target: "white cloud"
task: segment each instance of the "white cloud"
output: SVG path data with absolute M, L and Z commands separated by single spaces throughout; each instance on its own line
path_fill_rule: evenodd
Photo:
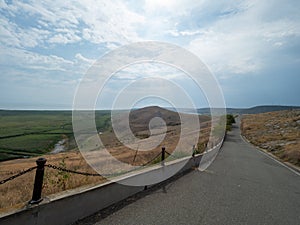
M 60 33 L 53 36 L 47 41 L 50 43 L 57 43 L 64 44 L 77 42 L 81 40 L 81 38 L 72 32 L 68 32 L 66 33 Z
M 84 4 L 83 8 L 87 13 L 82 13 L 81 19 L 87 26 L 83 31 L 83 37 L 87 40 L 95 43 L 108 42 L 114 42 L 122 44 L 140 40 L 136 32 L 135 27 L 138 24 L 143 23 L 144 17 L 128 10 L 125 5 L 120 2 L 97 2 L 89 1 Z
M 87 58 L 83 56 L 79 53 L 75 54 L 75 62 L 74 66 L 78 72 L 79 72 L 83 75 L 89 68 L 90 67 L 96 62 L 96 60 Z
M 144 7 L 145 11 L 151 12 L 159 10 L 171 10 L 178 5 L 180 1 L 166 0 L 163 1 L 159 0 L 145 0 L 145 5 Z
M 83 56 L 79 53 L 78 52 L 75 56 L 76 59 L 82 62 L 84 62 L 91 65 L 91 64 L 95 62 L 95 60 L 91 59 L 89 59 Z
M 19 46 L 20 44 L 19 40 L 15 33 L 15 29 L 16 29 L 15 25 L 11 23 L 3 18 L 0 18 L 0 24 L 1 22 L 0 31 L 0 40 L 2 45 L 11 46 Z
M 28 2 L 0 0 L 0 35 L 1 53 L 0 62 L 2 69 L 1 78 L 8 77 L 16 81 L 21 77 L 33 81 L 40 80 L 54 85 L 62 82 L 66 84 L 75 84 L 93 62 L 92 58 L 125 44 L 145 40 L 154 40 L 170 42 L 187 48 L 196 54 L 220 77 L 225 78 L 231 75 L 253 73 L 261 71 L 274 63 L 273 56 L 283 60 L 279 63 L 299 64 L 299 57 L 296 46 L 300 36 L 300 25 L 299 2 L 290 0 L 285 2 L 273 0 L 268 1 L 246 0 L 213 1 L 207 0 L 166 0 L 124 1 L 120 0 L 108 1 L 87 0 L 83 1 L 54 1 L 49 0 L 41 1 L 33 0 Z M 170 79 L 181 79 L 178 73 L 159 67 L 144 65 L 127 68 L 115 76 L 115 82 L 111 87 L 113 91 L 114 84 L 131 81 L 144 76 L 164 77 Z
M 0 10 L 2 10 L 0 17 L 0 34 L 1 52 L 0 63 L 6 72 L 3 76 L 10 77 L 16 76 L 17 80 L 21 76 L 33 81 L 35 76 L 49 82 L 49 79 L 58 79 L 60 81 L 66 77 L 71 81 L 79 79 L 75 75 L 83 75 L 94 60 L 85 57 L 79 52 L 74 55 L 74 59 L 67 60 L 61 56 L 57 56 L 50 51 L 58 46 L 64 50 L 66 44 L 75 43 L 79 43 L 84 40 L 88 42 L 98 44 L 107 43 L 108 48 L 112 49 L 119 45 L 134 41 L 139 39 L 135 29 L 136 24 L 143 22 L 143 16 L 137 14 L 132 12 L 126 8 L 125 4 L 120 1 L 108 2 L 89 0 L 82 2 L 78 2 L 50 1 L 33 1 L 27 2 L 13 1 L 9 3 L 1 1 Z M 69 59 L 71 55 L 66 51 Z M 38 50 L 30 50 L 35 47 Z
M 198 30 L 186 30 L 182 31 L 174 30 L 167 30 L 166 33 L 171 35 L 172 36 L 176 37 L 183 36 L 192 36 L 202 34 L 202 31 Z
M 191 0 L 175 0 L 177 1 L 171 0 L 145 0 L 144 9 L 145 13 L 149 15 L 154 14 L 154 15 L 173 14 L 169 16 L 189 14 L 188 13 L 193 9 L 196 7 L 200 7 L 204 5 L 206 1 L 204 0 L 197 0 L 199 1 Z
M 14 48 L 14 49 L 3 47 L 1 49 L 0 65 L 3 67 L 9 67 L 26 70 L 31 69 L 35 70 L 54 71 L 68 71 L 73 67 L 74 63 L 61 57 L 53 55 L 43 55 L 31 52 L 26 50 L 18 49 Z M 26 71 L 24 74 L 28 74 Z M 76 70 L 73 72 L 76 73 Z
M 269 15 L 265 15 L 266 11 L 270 10 L 264 3 L 258 2 L 252 2 L 251 6 L 239 13 L 215 21 L 212 26 L 198 30 L 200 35 L 189 43 L 188 48 L 199 56 L 214 72 L 223 74 L 221 76 L 230 76 L 233 74 L 241 74 L 258 71 L 266 65 L 266 58 L 271 57 L 278 47 L 283 47 L 284 44 L 288 44 L 288 39 L 300 35 L 300 21 L 287 17 L 280 17 L 270 20 Z M 274 9 L 273 14 L 282 9 Z
M 211 31 L 204 32 L 203 36 L 192 41 L 189 46 L 189 49 L 197 54 L 214 72 L 237 73 L 246 73 L 251 72 L 257 70 L 261 67 L 261 63 L 257 57 L 261 53 L 260 42 L 252 38 L 252 36 L 248 33 L 232 34 L 234 35 L 223 33 L 217 32 L 210 30 Z
M 130 11 L 126 8 L 125 4 L 120 1 L 100 1 L 89 0 L 82 2 L 73 2 L 72 4 L 64 1 L 33 1 L 29 3 L 14 1 L 10 4 L 6 4 L 3 0 L 0 7 L 13 17 L 21 17 L 30 18 L 35 22 L 32 27 L 22 27 L 18 24 L 9 20 L 2 15 L 2 20 L 3 28 L 1 33 L 5 34 L 6 44 L 19 47 L 20 46 L 28 47 L 43 46 L 47 46 L 47 43 L 54 44 L 62 44 L 79 42 L 83 39 L 95 43 L 99 43 L 114 42 L 123 44 L 139 40 L 138 36 L 135 29 L 136 24 L 142 23 L 144 18 L 136 13 Z

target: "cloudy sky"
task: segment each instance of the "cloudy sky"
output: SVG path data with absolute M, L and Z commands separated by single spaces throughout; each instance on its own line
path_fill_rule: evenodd
M 103 55 L 121 46 L 135 42 L 151 40 L 167 42 L 180 46 L 197 55 L 207 66 L 216 77 L 223 91 L 227 107 L 247 107 L 265 104 L 300 105 L 300 0 L 270 0 L 266 1 L 246 0 L 242 1 L 234 0 L 215 1 L 207 0 L 159 0 L 95 1 L 91 0 L 75 1 L 22 1 L 0 0 L 0 39 L 1 43 L 0 54 L 1 71 L 0 76 L 0 108 L 13 109 L 70 109 L 77 86 L 90 66 Z M 175 68 L 163 68 L 152 65 L 140 65 L 126 70 L 111 79 L 106 86 L 106 97 L 100 103 L 102 108 L 109 108 L 113 96 L 127 83 L 123 80 L 133 81 L 133 77 L 154 75 L 180 82 L 188 91 L 198 108 L 207 105 L 190 81 L 183 82 Z M 146 104 L 159 103 L 148 99 Z

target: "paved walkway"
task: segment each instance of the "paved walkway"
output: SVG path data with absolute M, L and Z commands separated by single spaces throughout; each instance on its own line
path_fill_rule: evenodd
M 85 220 L 85 224 L 109 225 L 126 224 L 131 225 L 135 224 L 156 225 L 180 224 L 184 225 L 191 224 L 214 224 L 218 225 L 231 224 L 252 224 L 293 225 L 300 224 L 300 176 L 281 165 L 277 162 L 263 154 L 258 150 L 242 140 L 238 127 L 234 127 L 233 131 L 230 132 L 221 152 L 211 166 L 204 173 L 196 170 L 166 185 L 165 188 L 154 191 L 142 198 L 128 205 L 95 223 L 95 218 L 89 222 Z

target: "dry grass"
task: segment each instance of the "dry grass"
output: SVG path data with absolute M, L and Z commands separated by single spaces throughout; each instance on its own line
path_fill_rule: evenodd
M 109 150 L 112 155 L 119 160 L 134 165 L 141 165 L 154 157 L 161 151 L 161 147 L 165 146 L 170 153 L 176 148 L 180 134 L 180 125 L 172 126 L 168 130 L 167 134 L 161 145 L 151 151 L 143 152 L 138 150 L 138 152 L 128 149 L 120 144 L 113 135 L 107 133 L 99 136 L 107 143 L 110 143 Z M 31 198 L 35 171 L 33 171 L 6 183 L 0 186 L 0 213 L 6 212 L 12 209 L 20 208 L 24 207 Z M 43 196 L 46 196 L 66 190 L 86 185 L 96 184 L 105 182 L 107 180 L 102 177 L 90 177 L 62 172 L 46 167 L 45 171 L 43 191 Z M 43 156 L 47 159 L 47 164 L 51 164 L 67 168 L 68 169 L 92 173 L 96 173 L 86 162 L 78 150 L 75 150 L 56 154 L 51 154 Z M 35 161 L 38 158 L 31 158 L 29 159 L 20 159 L 3 162 L 0 163 L 0 180 L 4 179 L 23 170 L 27 169 L 36 165 Z M 209 137 L 210 129 L 210 122 L 206 122 L 202 124 L 198 144 L 198 146 L 206 146 Z M 187 136 L 186 143 L 187 154 L 191 154 L 192 144 L 188 140 Z M 135 161 L 133 162 L 134 157 L 136 157 Z
M 0 186 L 0 204 L 1 212 L 9 211 L 12 208 L 19 208 L 24 206 L 31 198 L 34 180 L 35 170 L 6 183 Z M 101 177 L 90 177 L 79 175 L 66 173 L 51 169 L 46 167 L 45 170 L 43 193 L 44 196 L 85 185 L 105 182 L 105 179 Z M 93 169 L 86 163 L 79 152 L 69 152 L 53 155 L 46 155 L 47 163 L 68 168 L 69 169 L 88 172 L 95 173 Z M 19 159 L 0 163 L 0 180 L 4 179 L 25 169 L 35 166 L 35 162 L 37 158 L 33 158 L 29 159 Z
M 241 127 L 243 135 L 252 143 L 258 146 L 271 152 L 278 157 L 283 160 L 291 163 L 295 165 L 300 166 L 300 110 L 290 110 L 286 111 L 282 111 L 243 116 Z

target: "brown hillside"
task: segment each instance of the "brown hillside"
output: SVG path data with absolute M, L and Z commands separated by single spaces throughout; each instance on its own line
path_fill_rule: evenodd
M 148 125 L 151 119 L 155 117 L 159 117 L 163 119 L 166 123 L 167 126 L 176 126 L 181 124 L 180 119 L 180 113 L 169 110 L 156 106 L 151 106 L 140 109 L 130 111 L 130 118 L 129 116 L 130 124 L 131 128 L 133 132 L 138 131 L 144 130 L 148 130 Z M 199 121 L 202 122 L 206 122 L 210 120 L 211 119 L 207 116 L 199 116 Z
M 166 123 L 167 126 L 173 126 L 180 125 L 180 117 L 178 113 L 155 106 L 149 106 L 151 107 L 146 107 L 141 109 L 133 110 L 130 113 L 129 119 L 130 123 L 130 126 L 133 132 L 144 131 L 149 129 L 148 126 L 150 120 L 156 117 L 162 118 Z

